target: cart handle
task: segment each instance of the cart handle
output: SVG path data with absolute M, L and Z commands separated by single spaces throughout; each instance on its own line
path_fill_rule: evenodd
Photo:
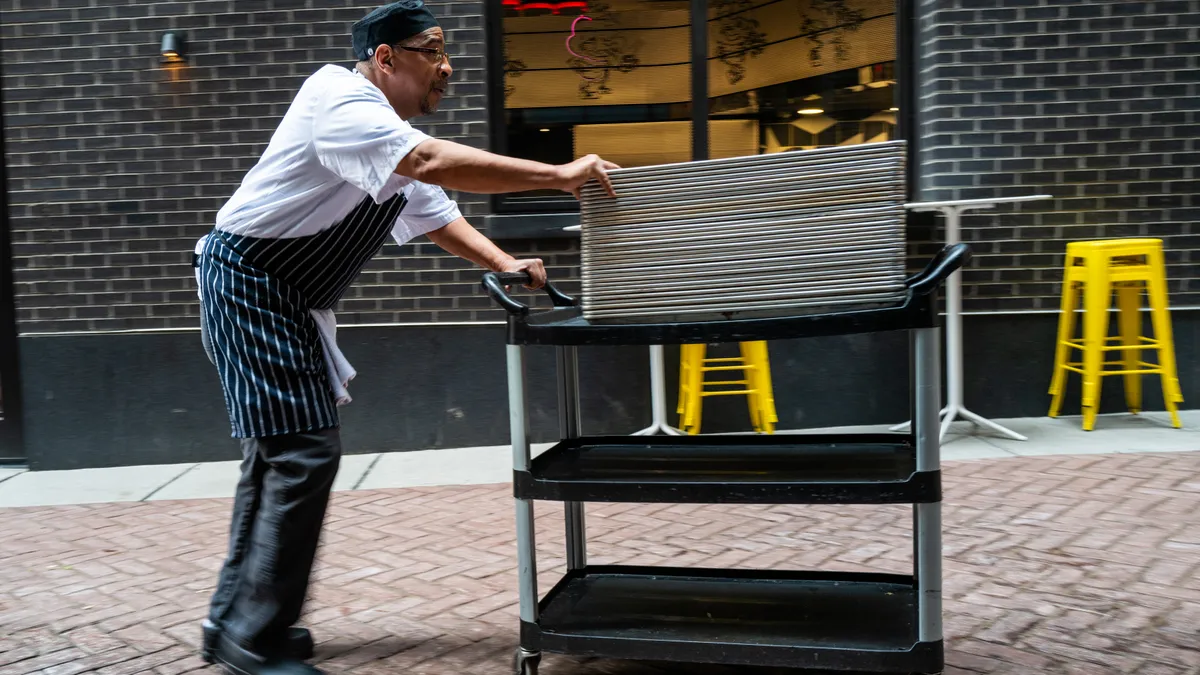
M 911 292 L 916 295 L 924 295 L 928 294 L 966 264 L 972 256 L 969 247 L 963 243 L 943 247 L 921 272 L 909 278 L 907 284 Z
M 489 272 L 483 276 L 482 285 L 489 295 L 508 312 L 514 314 L 527 314 L 530 307 L 510 297 L 505 289 L 505 285 L 516 284 L 528 284 L 532 282 L 531 276 L 526 272 L 503 273 Z M 563 293 L 548 282 L 543 286 L 555 307 L 570 307 L 576 305 L 576 299 Z

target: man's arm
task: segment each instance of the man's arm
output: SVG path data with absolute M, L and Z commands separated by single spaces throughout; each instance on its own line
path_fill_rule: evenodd
M 422 142 L 406 155 L 396 168 L 395 173 L 423 182 L 454 190 L 483 194 L 529 191 L 541 189 L 556 189 L 571 193 L 578 197 L 580 188 L 590 180 L 597 180 L 611 196 L 615 196 L 607 171 L 619 167 L 594 155 L 585 156 L 566 165 L 554 165 L 503 156 L 449 141 L 430 139 Z
M 533 282 L 527 286 L 533 289 L 541 288 L 546 282 L 546 273 L 542 260 L 536 258 L 519 260 L 504 252 L 485 236 L 468 223 L 466 219 L 460 217 L 443 227 L 429 232 L 425 235 L 434 243 L 451 254 L 470 261 L 481 267 L 496 272 L 514 272 L 527 271 L 530 275 Z

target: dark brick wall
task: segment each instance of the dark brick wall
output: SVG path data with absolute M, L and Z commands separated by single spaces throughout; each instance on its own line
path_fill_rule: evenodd
M 161 2 L 148 0 L 0 0 L 7 152 L 19 328 L 22 333 L 82 330 L 155 329 L 196 326 L 197 308 L 188 257 L 195 240 L 212 226 L 215 215 L 259 155 L 304 78 L 326 63 L 351 64 L 348 27 L 376 4 L 327 0 L 298 0 Z M 339 317 L 345 323 L 479 320 L 489 304 L 476 290 L 480 272 L 426 242 L 400 249 L 389 244 L 347 297 Z M 436 136 L 482 146 L 487 143 L 482 2 L 432 0 L 452 44 L 455 82 L 439 114 L 416 123 Z M 160 65 L 158 52 L 163 32 L 182 31 L 187 37 L 187 64 L 181 67 Z M 469 218 L 485 213 L 486 201 L 472 196 L 461 201 Z M 557 265 L 556 244 L 523 244 Z
M 347 29 L 374 4 L 313 0 L 154 2 L 147 0 L 0 0 L 6 128 L 19 326 L 21 333 L 194 327 L 197 308 L 187 254 L 259 154 L 302 79 L 325 63 L 349 63 Z M 1164 2 L 1090 2 L 1070 0 L 993 0 L 986 9 L 966 0 L 913 0 L 919 2 L 920 32 L 921 197 L 927 199 L 1049 193 L 1055 200 L 968 217 L 965 234 L 978 256 L 966 274 L 968 311 L 1055 309 L 1065 242 L 1094 237 L 1159 236 L 1168 240 L 1173 305 L 1200 305 L 1197 163 L 1200 158 L 1200 0 Z M 339 308 L 344 323 L 480 321 L 499 317 L 477 290 L 479 271 L 424 241 L 402 249 L 388 245 Z M 439 114 L 416 123 L 438 136 L 487 147 L 483 1 L 432 0 L 450 35 L 456 83 Z M 571 239 L 502 243 L 515 254 L 540 254 L 558 279 L 573 279 L 579 256 Z M 188 38 L 188 64 L 180 69 L 158 64 L 158 43 L 165 30 L 181 30 Z M 942 232 L 914 223 L 915 257 L 924 258 L 937 248 Z M 487 200 L 471 196 L 462 199 L 467 215 L 481 226 Z
M 1058 309 L 1065 243 L 1075 240 L 1140 236 L 1162 238 L 1167 242 L 1171 301 L 1175 307 L 1200 305 L 1200 42 L 1200 0 L 1149 1 L 1051 0 L 921 0 L 921 197 L 926 200 L 1050 194 L 1054 201 L 997 209 L 998 215 L 972 215 L 964 220 L 964 239 L 973 243 L 976 259 L 964 276 L 967 311 Z

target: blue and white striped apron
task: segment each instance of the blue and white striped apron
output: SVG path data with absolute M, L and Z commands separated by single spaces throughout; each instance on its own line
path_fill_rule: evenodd
M 215 231 L 207 239 L 197 261 L 203 302 L 200 316 L 212 348 L 210 354 L 219 372 L 234 437 L 245 438 L 309 432 L 338 426 L 337 408 L 324 365 L 321 340 L 310 310 L 332 308 L 388 238 L 407 200 L 401 192 L 380 205 L 368 196 L 342 221 L 315 235 L 284 239 L 266 239 Z

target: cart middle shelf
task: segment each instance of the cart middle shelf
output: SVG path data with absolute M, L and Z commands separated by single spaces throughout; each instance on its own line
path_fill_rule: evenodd
M 838 435 L 781 434 L 768 436 L 750 435 L 685 436 L 681 437 L 599 436 L 564 439 L 532 460 L 529 471 L 514 471 L 514 495 L 521 499 L 575 502 L 841 504 L 930 503 L 940 500 L 940 470 L 918 470 L 915 440 L 910 435 L 890 434 Z

